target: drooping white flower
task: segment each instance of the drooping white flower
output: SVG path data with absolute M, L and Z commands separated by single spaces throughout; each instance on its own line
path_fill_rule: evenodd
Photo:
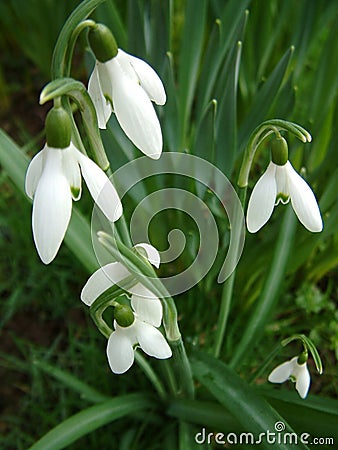
M 169 346 L 161 332 L 157 329 L 161 324 L 163 312 L 161 301 L 148 289 L 140 283 L 137 283 L 129 289 L 131 296 L 131 306 L 134 316 L 134 320 L 132 324 L 126 327 L 121 326 L 114 320 L 114 330 L 109 337 L 107 347 L 107 355 L 109 364 L 113 372 L 119 374 L 126 372 L 132 365 L 134 361 L 134 350 L 136 345 L 140 346 L 144 352 L 151 356 L 161 359 L 165 359 L 170 357 L 172 353 Z M 81 293 L 81 299 L 85 304 L 89 306 L 104 292 L 115 284 L 119 284 L 124 279 L 131 275 L 129 271 L 120 262 L 113 262 L 102 267 L 92 274 L 85 285 Z M 137 244 L 135 247 L 143 249 L 149 262 L 158 267 L 160 262 L 160 257 L 158 252 L 154 247 L 149 244 Z
M 272 214 L 275 205 L 278 205 L 280 201 L 285 205 L 290 199 L 293 208 L 299 220 L 309 231 L 316 232 L 322 231 L 323 225 L 319 207 L 313 192 L 306 182 L 294 169 L 288 160 L 285 165 L 278 165 L 271 161 L 266 171 L 257 182 L 253 190 L 248 204 L 247 217 L 247 225 L 249 232 L 255 233 L 268 221 Z
M 115 221 L 122 215 L 122 204 L 114 187 L 107 176 L 94 162 L 84 155 L 71 142 L 68 147 L 60 149 L 51 147 L 47 145 L 34 157 L 30 163 L 26 174 L 25 185 L 26 193 L 33 201 L 32 225 L 35 244 L 40 258 L 47 265 L 55 258 L 66 232 L 70 220 L 72 207 L 72 200 L 79 200 L 81 196 L 81 173 L 94 200 L 110 221 Z
M 159 105 L 163 105 L 166 101 L 166 94 L 161 80 L 153 68 L 144 61 L 119 49 L 116 56 L 105 62 L 96 61 L 95 67 L 89 79 L 88 90 L 96 109 L 99 127 L 105 129 L 110 116 L 113 110 L 121 127 L 130 140 L 146 155 L 154 159 L 158 159 L 162 151 L 162 134 L 160 124 L 153 106 L 152 101 Z
M 274 369 L 269 375 L 268 380 L 273 383 L 282 383 L 288 380 L 290 380 L 296 383 L 296 389 L 301 397 L 301 398 L 305 398 L 307 396 L 311 381 L 309 372 L 307 366 L 307 362 L 300 364 L 298 362 L 298 355 L 290 360 L 281 364 Z

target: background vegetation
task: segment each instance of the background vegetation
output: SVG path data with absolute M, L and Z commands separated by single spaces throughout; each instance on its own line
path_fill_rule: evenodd
M 274 246 L 286 208 L 277 208 L 271 221 L 260 234 L 247 236 L 245 247 L 238 269 L 226 340 L 222 350 L 222 359 L 234 366 L 245 380 L 251 379 L 277 341 L 295 333 L 306 333 L 319 348 L 325 373 L 318 377 L 310 360 L 312 379 L 311 395 L 337 399 L 338 317 L 337 305 L 338 245 L 338 142 L 334 127 L 337 122 L 337 3 L 333 0 L 244 0 L 240 2 L 230 0 L 164 1 L 148 0 L 108 1 L 96 10 L 94 17 L 111 27 L 121 48 L 150 62 L 162 76 L 168 95 L 167 105 L 160 111 L 166 151 L 187 151 L 214 163 L 234 182 L 245 144 L 254 127 L 267 118 L 279 118 L 297 122 L 310 131 L 314 142 L 305 146 L 291 140 L 291 158 L 296 168 L 306 167 L 306 174 L 319 200 L 324 222 L 324 231 L 316 236 L 297 225 L 283 283 L 279 288 L 260 334 L 237 360 L 235 350 L 247 323 L 255 312 L 274 250 Z M 151 388 L 136 365 L 124 376 L 115 376 L 109 370 L 105 355 L 105 342 L 91 322 L 87 309 L 79 300 L 79 293 L 88 276 L 85 267 L 64 244 L 52 266 L 43 266 L 36 253 L 31 237 L 31 207 L 8 174 L 8 166 L 0 171 L 0 294 L 0 363 L 1 449 L 25 449 L 59 422 L 102 398 Z M 64 21 L 79 1 L 33 0 L 11 0 L 0 3 L 0 123 L 2 130 L 0 146 L 19 150 L 31 157 L 43 144 L 44 117 L 50 105 L 38 106 L 39 91 L 48 81 L 53 48 Z M 124 421 L 105 426 L 68 447 L 74 450 L 103 448 L 136 449 L 179 448 L 171 436 L 176 423 L 151 413 L 145 418 L 136 413 Z M 188 346 L 206 348 L 213 343 L 222 287 L 216 283 L 217 265 L 201 283 L 176 299 L 185 340 Z M 114 170 L 138 154 L 113 121 L 103 137 Z M 71 76 L 86 83 L 92 62 L 83 36 L 76 50 Z M 174 214 L 158 219 L 151 232 L 155 245 L 164 245 L 156 231 L 160 226 L 164 236 L 180 219 L 187 234 L 197 235 L 192 223 Z M 296 354 L 298 347 L 291 345 L 254 382 L 276 393 L 266 382 L 267 375 L 274 365 Z M 266 166 L 269 152 L 265 149 L 259 153 L 250 181 L 252 186 Z M 217 203 L 211 197 L 208 201 L 216 217 L 220 232 L 227 236 L 227 224 Z M 79 207 L 90 218 L 91 204 L 86 196 Z M 277 388 L 293 400 L 297 394 L 286 385 Z M 130 215 L 137 201 L 131 197 L 125 212 Z M 187 265 L 192 257 L 187 250 L 182 262 Z M 170 273 L 171 267 L 162 267 L 163 273 Z

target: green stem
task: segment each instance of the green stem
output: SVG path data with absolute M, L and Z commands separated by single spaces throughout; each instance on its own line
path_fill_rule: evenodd
M 279 134 L 279 131 L 283 130 L 292 133 L 304 143 L 312 141 L 311 135 L 304 128 L 297 124 L 279 119 L 271 119 L 261 124 L 254 130 L 249 139 L 243 158 L 243 160 L 240 171 L 237 184 L 242 188 L 248 186 L 248 179 L 253 159 L 258 148 L 263 141 L 269 136 L 274 133 Z
M 243 361 L 245 355 L 250 353 L 250 348 L 253 348 L 265 326 L 272 310 L 278 300 L 280 291 L 282 287 L 287 266 L 288 259 L 292 248 L 294 234 L 296 227 L 296 220 L 295 215 L 290 205 L 285 215 L 276 246 L 272 263 L 260 297 L 252 313 L 249 321 L 246 326 L 240 342 L 234 351 L 230 364 L 233 368 L 237 366 Z
M 191 368 L 185 349 L 182 339 L 175 341 L 169 341 L 173 354 L 173 361 L 175 373 L 176 373 L 180 382 L 181 388 L 181 392 L 178 392 L 178 395 L 182 394 L 188 398 L 194 398 L 194 386 L 192 373 Z
M 218 318 L 216 333 L 215 343 L 213 352 L 215 357 L 218 358 L 220 354 L 229 315 L 233 290 L 236 273 L 236 269 L 234 269 L 229 278 L 225 281 L 222 292 L 220 312 Z M 236 205 L 236 209 L 234 215 L 234 223 L 232 231 L 234 234 L 234 238 L 236 245 L 233 246 L 229 258 L 229 264 L 232 265 L 232 262 L 237 260 L 239 248 L 241 224 L 242 218 L 242 212 L 245 202 L 247 187 L 238 190 L 240 202 Z
M 158 394 L 161 399 L 164 400 L 167 398 L 167 394 L 160 380 L 155 372 L 144 356 L 138 351 L 135 351 L 135 359 L 143 371 L 154 387 Z

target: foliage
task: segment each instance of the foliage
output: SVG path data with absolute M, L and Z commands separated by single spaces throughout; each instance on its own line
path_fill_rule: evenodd
M 195 155 L 216 165 L 235 185 L 245 148 L 252 132 L 262 121 L 278 118 L 299 123 L 312 133 L 313 142 L 304 144 L 288 135 L 292 163 L 306 177 L 317 195 L 324 222 L 324 232 L 313 235 L 297 223 L 290 207 L 279 206 L 261 233 L 246 236 L 244 249 L 234 277 L 224 336 L 217 359 L 210 355 L 217 339 L 220 303 L 226 289 L 216 281 L 230 240 L 229 222 L 220 201 L 198 183 L 179 175 L 155 176 L 129 191 L 123 203 L 127 224 L 141 199 L 159 190 L 174 186 L 199 194 L 213 213 L 221 238 L 217 260 L 204 278 L 189 291 L 175 296 L 180 326 L 195 380 L 196 399 L 186 399 L 179 395 L 158 399 L 140 364 L 122 377 L 110 374 L 104 352 L 105 342 L 89 320 L 89 315 L 78 299 L 82 285 L 97 266 L 91 243 L 89 224 L 91 205 L 88 197 L 74 209 L 63 249 L 50 267 L 43 266 L 37 258 L 30 234 L 30 206 L 22 196 L 25 172 L 29 161 L 27 154 L 39 150 L 35 127 L 29 119 L 32 95 L 47 83 L 57 34 L 78 2 L 34 1 L 1 2 L 1 48 L 8 51 L 0 59 L 0 89 L 9 111 L 15 116 L 17 98 L 27 105 L 16 120 L 21 129 L 5 126 L 24 147 L 20 147 L 4 132 L 0 131 L 1 191 L 1 323 L 1 373 L 6 383 L 15 385 L 1 395 L 9 400 L 1 420 L 3 448 L 72 448 L 166 449 L 215 448 L 215 444 L 196 446 L 193 436 L 203 428 L 224 432 L 265 431 L 282 419 L 289 430 L 337 438 L 335 427 L 337 418 L 336 361 L 338 357 L 337 300 L 338 180 L 337 137 L 333 132 L 337 117 L 337 77 L 334 63 L 338 57 L 336 2 L 332 1 L 253 0 L 119 1 L 103 1 L 90 16 L 111 28 L 121 48 L 149 62 L 160 74 L 167 92 L 167 104 L 157 109 L 162 125 L 165 151 Z M 294 334 L 306 334 L 318 346 L 325 372 L 319 378 L 310 362 L 313 383 L 309 397 L 304 402 L 285 386 L 273 387 L 266 382 L 268 373 L 276 364 L 301 350 L 295 341 L 283 350 L 278 342 Z M 168 233 L 176 227 L 184 230 L 188 245 L 176 263 L 161 264 L 160 275 L 167 276 L 191 264 L 199 244 L 197 225 L 181 211 L 171 209 L 154 217 L 149 229 L 150 241 L 161 250 L 166 250 Z M 113 172 L 140 155 L 112 117 L 108 129 L 100 132 Z M 70 74 L 87 84 L 87 75 L 94 62 L 84 36 L 80 36 Z M 268 164 L 269 148 L 264 141 L 257 152 L 249 181 L 250 190 Z M 166 361 L 151 361 L 151 366 L 164 380 L 170 370 Z M 11 56 L 12 51 L 21 58 L 17 64 Z M 7 70 L 16 74 L 12 83 Z M 39 75 L 32 77 L 31 66 Z

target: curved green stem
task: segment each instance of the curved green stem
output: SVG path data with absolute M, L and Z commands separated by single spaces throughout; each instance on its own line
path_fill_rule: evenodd
M 248 185 L 248 179 L 253 159 L 257 150 L 260 145 L 267 137 L 273 133 L 279 134 L 279 131 L 287 131 L 293 134 L 303 142 L 310 142 L 312 138 L 309 132 L 299 125 L 294 123 L 285 121 L 280 119 L 272 119 L 262 123 L 255 129 L 251 135 L 245 150 L 237 184 L 242 188 Z
M 74 31 L 79 25 L 85 19 L 102 3 L 107 0 L 84 0 L 71 14 L 65 23 L 59 35 L 53 54 L 51 68 L 51 78 L 54 79 L 66 76 L 69 76 L 69 72 L 71 64 L 71 60 L 76 38 L 77 38 L 79 33 L 73 36 Z

